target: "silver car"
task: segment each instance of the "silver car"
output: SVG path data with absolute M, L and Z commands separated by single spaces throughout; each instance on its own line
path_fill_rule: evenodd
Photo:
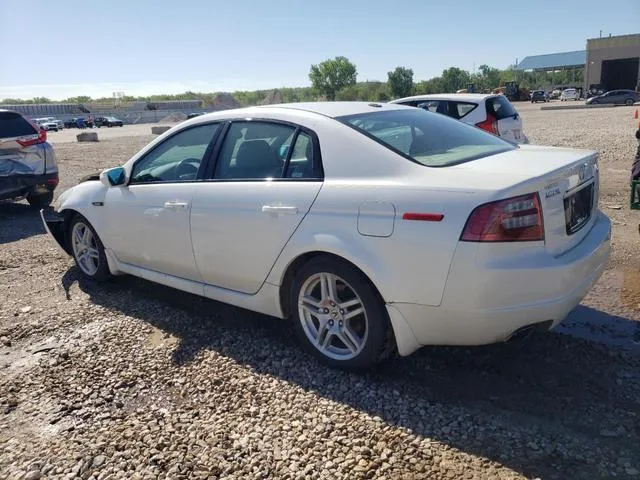
M 0 200 L 26 198 L 30 205 L 38 209 L 46 207 L 52 202 L 54 191 L 59 181 L 57 162 L 53 148 L 47 141 L 47 134 L 45 130 L 30 122 L 17 112 L 9 110 L 0 109 Z

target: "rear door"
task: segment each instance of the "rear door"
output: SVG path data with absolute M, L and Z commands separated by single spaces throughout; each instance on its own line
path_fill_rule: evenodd
M 201 277 L 206 284 L 248 294 L 256 293 L 261 287 L 282 250 L 309 210 L 322 186 L 323 178 L 318 141 L 313 132 L 291 125 L 262 120 L 232 122 L 220 146 L 217 160 L 210 169 L 208 181 L 194 185 L 190 220 L 193 251 Z
M 522 120 L 516 110 L 506 97 L 500 95 L 486 98 L 486 104 L 487 114 L 495 118 L 497 122 L 499 135 L 502 138 L 513 143 L 520 143 L 524 141 L 524 136 L 522 132 Z
M 43 140 L 44 134 L 17 112 L 7 111 L 0 111 L 0 195 L 10 193 L 15 187 L 15 182 L 10 181 L 11 178 L 27 175 L 41 175 L 45 173 L 46 165 L 46 149 Z

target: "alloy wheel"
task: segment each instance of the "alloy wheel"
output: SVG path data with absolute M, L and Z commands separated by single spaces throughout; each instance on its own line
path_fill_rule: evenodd
M 322 272 L 310 276 L 303 284 L 298 296 L 299 318 L 306 336 L 310 341 L 323 355 L 336 360 L 349 360 L 358 356 L 366 344 L 369 331 L 367 313 L 363 302 L 358 294 L 345 280 L 334 274 Z
M 99 253 L 95 237 L 89 226 L 82 222 L 78 222 L 73 226 L 72 233 L 72 244 L 74 256 L 80 269 L 87 275 L 91 277 L 97 273 L 99 266 Z

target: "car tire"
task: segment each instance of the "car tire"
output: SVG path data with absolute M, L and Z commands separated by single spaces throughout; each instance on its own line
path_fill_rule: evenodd
M 30 206 L 38 210 L 48 207 L 52 203 L 54 194 L 52 191 L 49 192 L 38 194 L 31 193 L 26 196 L 27 201 Z
M 347 263 L 327 256 L 320 256 L 311 260 L 298 271 L 292 283 L 290 307 L 297 337 L 307 350 L 319 360 L 331 367 L 349 370 L 359 370 L 368 368 L 388 358 L 395 350 L 395 341 L 388 314 L 383 301 L 369 280 L 359 270 Z
M 633 100 L 629 98 L 625 100 L 625 104 L 628 106 L 632 106 L 634 102 L 633 101 Z
M 84 216 L 77 214 L 71 220 L 67 234 L 69 249 L 80 272 L 83 277 L 89 280 L 101 282 L 108 280 L 111 276 L 102 242 L 90 223 Z

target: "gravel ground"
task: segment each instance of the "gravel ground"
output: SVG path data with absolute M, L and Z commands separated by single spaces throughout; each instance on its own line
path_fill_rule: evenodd
M 558 331 L 515 343 L 473 348 L 426 348 L 408 358 L 399 358 L 363 376 L 334 371 L 319 365 L 295 345 L 287 323 L 125 276 L 101 287 L 82 281 L 71 261 L 59 252 L 45 234 L 37 215 L 24 203 L 0 205 L 0 479 L 77 478 L 87 479 L 308 478 L 353 479 L 583 479 L 640 478 L 640 345 L 633 340 L 640 340 L 640 214 L 628 211 L 628 176 L 634 147 L 632 108 L 543 112 L 536 106 L 518 104 L 528 136 L 536 143 L 596 149 L 601 153 L 601 206 L 614 220 L 614 255 L 608 270 L 586 299 Z M 152 139 L 148 125 L 113 129 L 98 144 L 74 144 L 72 133 L 51 134 L 62 168 L 59 194 L 87 173 L 121 163 Z

